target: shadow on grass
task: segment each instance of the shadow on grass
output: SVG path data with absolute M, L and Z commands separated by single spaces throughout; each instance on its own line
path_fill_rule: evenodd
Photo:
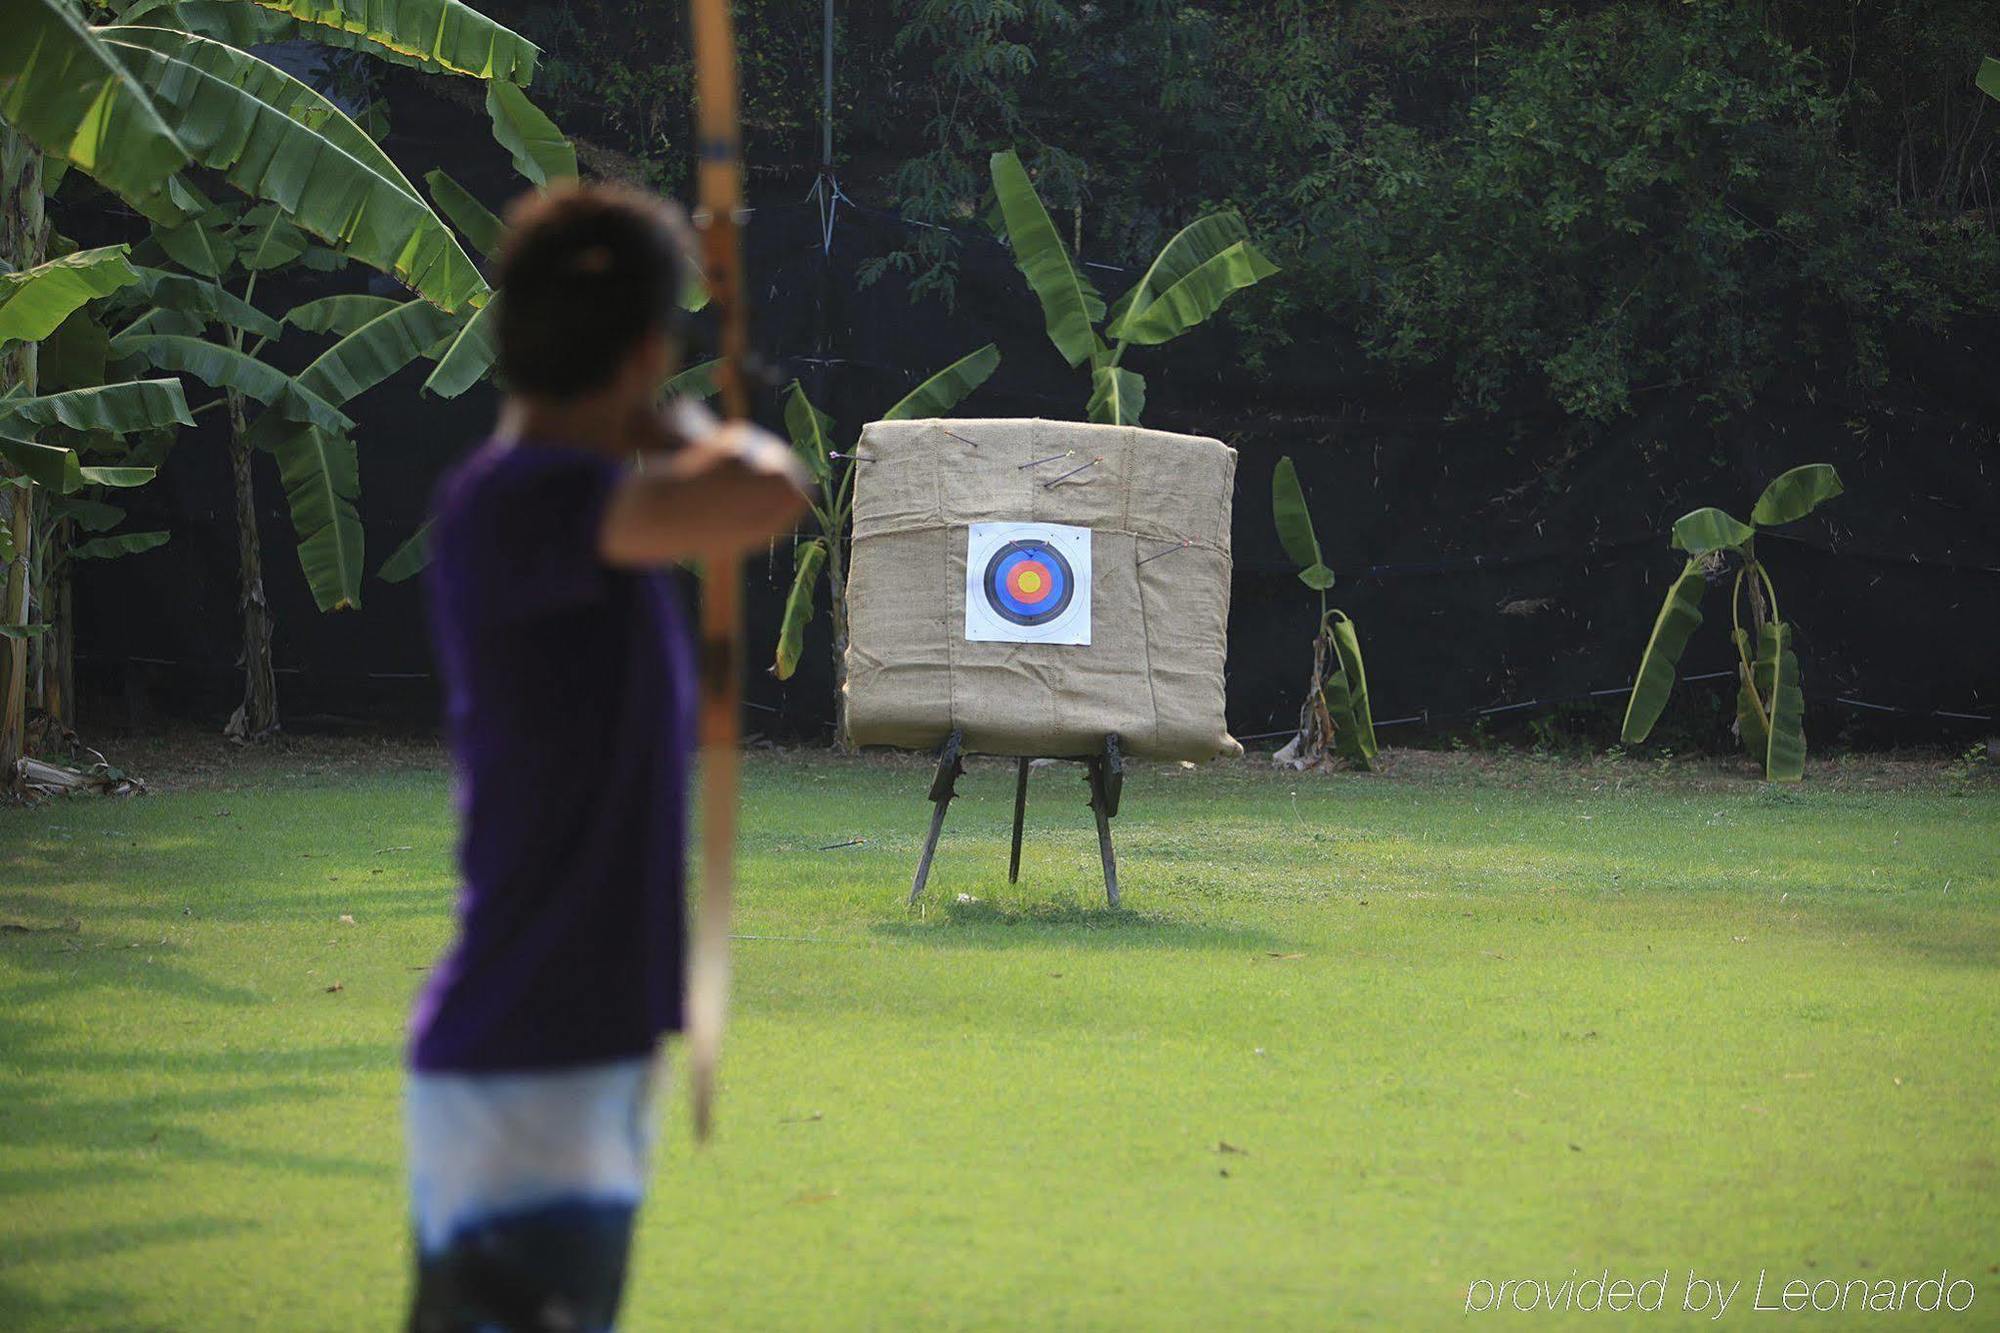
M 1949 903 L 1942 893 L 1928 895 L 1904 894 L 1880 903 L 1835 903 L 1822 906 L 1808 930 L 1825 941 L 1859 941 L 1883 951 L 1904 954 L 1931 966 L 1990 971 L 2000 967 L 2000 917 L 1989 904 Z
M 121 1048 L 107 1049 L 99 1034 L 80 1047 L 73 1027 L 27 1016 L 27 1007 L 98 988 L 112 988 L 138 1015 L 166 1002 L 238 1010 L 263 1003 L 265 997 L 248 988 L 214 982 L 173 959 L 178 947 L 146 943 L 141 951 L 83 930 L 9 936 L 3 957 L 21 980 L 0 990 L 0 1144 L 28 1155 L 0 1171 L 0 1197 L 29 1201 L 183 1165 L 264 1168 L 334 1180 L 379 1176 L 391 1169 L 377 1164 L 307 1151 L 246 1145 L 211 1134 L 202 1125 L 237 1111 L 273 1106 L 301 1106 L 339 1094 L 341 1074 L 395 1065 L 399 1049 L 392 1043 L 260 1049 L 177 1050 L 146 1047 L 144 1021 L 115 1037 Z M 60 1158 L 80 1150 L 84 1159 L 65 1164 Z M 90 1081 L 87 1091 L 71 1082 L 80 1076 Z
M 1283 940 L 1262 929 L 1191 923 L 1157 913 L 1121 906 L 1091 905 L 1075 900 L 1042 900 L 1011 902 L 977 900 L 919 904 L 908 919 L 879 922 L 872 927 L 875 934 L 905 941 L 966 948 L 1001 949 L 1027 944 L 1042 946 L 1057 942 L 1072 947 L 1111 949 L 1277 949 Z
M 0 1100 L 0 1144 L 36 1164 L 0 1169 L 1 1210 L 12 1222 L 1 1245 L 8 1280 L 0 1282 L 0 1328 L 103 1328 L 135 1333 L 154 1328 L 199 1326 L 145 1324 L 133 1316 L 128 1292 L 92 1287 L 52 1296 L 30 1285 L 21 1268 L 94 1264 L 127 1251 L 235 1236 L 267 1225 L 268 1218 L 197 1213 L 200 1191 L 178 1193 L 174 1200 L 190 1212 L 135 1222 L 108 1216 L 103 1204 L 87 1204 L 92 1189 L 132 1185 L 172 1168 L 237 1171 L 250 1169 L 311 1178 L 315 1189 L 338 1189 L 396 1174 L 392 1166 L 323 1153 L 252 1145 L 210 1133 L 199 1123 L 262 1107 L 296 1107 L 299 1124 L 311 1124 L 312 1104 L 342 1092 L 336 1081 L 302 1078 L 341 1068 L 379 1065 L 396 1058 L 391 1045 L 220 1053 L 196 1056 L 138 1048 L 121 1052 L 75 1051 L 57 1028 L 6 1018 L 6 1001 L 0 998 L 0 1044 L 9 1065 Z M 64 1091 L 62 1076 L 115 1077 L 121 1092 L 95 1096 Z M 210 1073 L 229 1081 L 222 1085 L 182 1087 L 181 1078 Z
M 0 1006 L 13 1010 L 30 1003 L 101 987 L 118 988 L 170 998 L 237 1006 L 261 1002 L 265 997 L 247 987 L 215 982 L 188 967 L 167 960 L 184 952 L 172 943 L 146 944 L 140 941 L 112 940 L 79 931 L 51 945 L 33 936 L 3 938 L 34 940 L 32 944 L 0 944 L 0 956 L 22 976 L 38 975 L 41 979 L 0 989 Z
M 46 1299 L 20 1282 L 0 1281 L 0 1324 L 11 1329 L 115 1329 L 119 1333 L 184 1333 L 187 1324 L 140 1323 L 131 1313 L 131 1299 L 125 1292 L 91 1287 L 56 1300 Z
M 255 1147 L 218 1138 L 198 1125 L 202 1119 L 270 1106 L 304 1106 L 342 1093 L 338 1081 L 326 1075 L 362 1068 L 378 1068 L 395 1062 L 397 1049 L 390 1044 L 283 1051 L 232 1051 L 211 1056 L 147 1050 L 76 1052 L 63 1045 L 63 1034 L 51 1026 L 0 1018 L 0 1049 L 7 1049 L 10 1068 L 0 1112 L 0 1140 L 13 1150 L 86 1151 L 90 1159 L 67 1166 L 47 1164 L 0 1170 L 0 1197 L 31 1197 L 55 1191 L 113 1183 L 166 1166 L 197 1165 L 262 1168 L 332 1180 L 385 1176 L 395 1169 L 377 1163 L 284 1148 Z M 124 1091 L 112 1096 L 77 1095 L 63 1091 L 55 1080 L 74 1074 L 115 1077 Z M 188 1087 L 178 1082 L 190 1075 L 213 1074 L 227 1083 Z M 301 1110 L 299 1123 L 308 1125 L 310 1112 Z

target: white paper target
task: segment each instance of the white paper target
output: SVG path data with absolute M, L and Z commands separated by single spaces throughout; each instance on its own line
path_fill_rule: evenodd
M 1092 532 L 1087 528 L 1056 524 L 1007 522 L 968 524 L 965 607 L 965 639 L 974 642 L 1011 642 L 1087 646 L 1091 641 Z

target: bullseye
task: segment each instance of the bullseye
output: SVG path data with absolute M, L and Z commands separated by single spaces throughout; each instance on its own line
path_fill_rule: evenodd
M 1014 540 L 994 552 L 985 569 L 981 587 L 989 609 L 1010 623 L 1026 627 L 1044 625 L 1062 615 L 1071 603 L 1075 589 L 1075 577 L 1065 556 L 1048 543 Z
M 1012 568 L 1008 575 L 1008 589 L 1015 599 L 1025 603 L 1042 601 L 1047 595 L 1052 584 L 1047 569 L 1038 562 L 1024 561 Z

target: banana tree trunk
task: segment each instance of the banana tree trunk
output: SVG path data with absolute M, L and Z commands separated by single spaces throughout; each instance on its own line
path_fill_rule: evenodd
M 261 569 L 261 547 L 256 520 L 251 448 L 243 399 L 236 391 L 227 392 L 231 434 L 231 460 L 234 479 L 239 556 L 239 608 L 241 616 L 240 663 L 244 671 L 244 696 L 225 728 L 225 735 L 239 741 L 259 741 L 279 730 L 275 680 L 271 655 L 272 619 L 265 595 Z
M 9 487 L 0 493 L 5 496 L 5 515 L 16 557 L 7 564 L 4 589 L 0 589 L 0 624 L 21 631 L 20 636 L 0 640 L 0 796 L 12 790 L 24 746 L 27 663 L 27 626 L 28 566 L 32 536 L 32 505 L 30 491 L 24 487 Z M 0 390 L 22 382 L 18 370 L 0 370 Z
M 18 631 L 0 641 L 0 795 L 12 791 L 25 743 L 28 609 L 33 536 L 34 500 L 31 487 L 24 482 L 0 488 L 0 519 L 10 533 L 13 556 L 0 583 L 0 625 Z M 46 236 L 40 155 L 14 131 L 0 126 L 0 257 L 17 270 L 38 264 L 45 258 Z M 0 355 L 0 392 L 19 387 L 31 395 L 36 389 L 38 367 L 37 346 L 31 342 L 18 342 Z M 4 464 L 0 464 L 0 479 L 11 476 Z
M 1333 646 L 1330 635 L 1323 625 L 1314 642 L 1314 662 L 1309 692 L 1301 707 L 1297 760 L 1307 767 L 1317 767 L 1327 762 L 1333 751 L 1334 739 L 1334 725 L 1326 698 L 1326 670 Z
M 73 602 L 70 551 L 74 538 L 72 521 L 63 519 L 45 527 L 44 549 L 41 554 L 41 588 L 39 596 L 42 618 L 50 627 L 33 641 L 40 655 L 35 677 L 39 684 L 43 711 L 50 721 L 64 732 L 75 731 Z
M 832 668 L 835 709 L 834 747 L 838 752 L 847 752 L 850 748 L 847 724 L 847 686 L 845 662 L 849 632 L 848 608 L 846 598 L 845 549 L 842 534 L 835 532 L 827 535 L 828 553 L 827 559 L 830 599 Z

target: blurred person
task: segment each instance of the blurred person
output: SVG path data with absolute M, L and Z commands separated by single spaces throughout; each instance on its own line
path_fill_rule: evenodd
M 694 638 L 675 561 L 733 562 L 791 527 L 805 506 L 804 477 L 789 446 L 748 424 L 721 425 L 693 403 L 661 404 L 662 387 L 681 362 L 680 293 L 690 270 L 685 219 L 673 205 L 622 188 L 569 186 L 522 199 L 510 210 L 496 278 L 498 369 L 506 394 L 494 434 L 446 474 L 435 493 L 427 589 L 445 700 L 459 828 L 457 934 L 420 993 L 411 1019 L 406 1110 L 417 1267 L 411 1331 L 611 1329 L 622 1293 L 632 1229 L 648 1173 L 663 1036 L 681 1027 L 685 954 L 683 875 L 697 680 Z

